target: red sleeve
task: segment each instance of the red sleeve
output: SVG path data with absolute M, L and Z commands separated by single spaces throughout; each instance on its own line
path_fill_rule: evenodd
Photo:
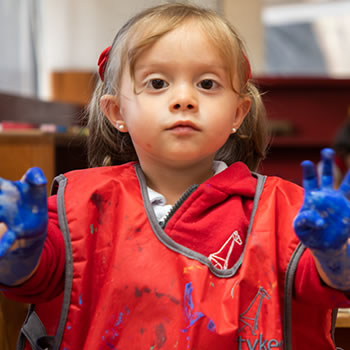
M 306 249 L 301 258 L 298 265 L 295 278 L 294 289 L 295 294 L 294 295 L 296 299 L 304 303 L 315 304 L 320 306 L 324 306 L 328 308 L 350 308 L 350 299 L 347 298 L 346 294 L 325 285 L 321 280 L 317 271 L 314 259 L 309 249 Z
M 6 297 L 22 302 L 29 303 L 38 303 L 47 301 L 59 295 L 62 291 L 64 287 L 65 248 L 64 240 L 61 232 L 59 228 L 57 210 L 56 196 L 50 196 L 48 200 L 49 220 L 47 238 L 44 245 L 38 268 L 34 275 L 28 280 L 21 285 L 16 287 L 3 287 L 2 289 Z

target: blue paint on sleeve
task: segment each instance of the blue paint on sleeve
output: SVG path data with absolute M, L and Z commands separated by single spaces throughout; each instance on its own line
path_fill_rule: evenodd
M 187 332 L 190 327 L 194 325 L 197 321 L 205 316 L 202 312 L 194 312 L 193 314 L 194 303 L 193 305 L 192 294 L 193 291 L 192 282 L 190 282 L 185 285 L 184 298 L 184 312 L 185 320 L 187 324 L 186 328 L 182 330 L 183 333 Z

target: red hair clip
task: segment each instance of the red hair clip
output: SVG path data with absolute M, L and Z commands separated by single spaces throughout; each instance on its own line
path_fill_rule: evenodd
M 109 57 L 110 49 L 111 51 L 111 46 L 110 46 L 105 49 L 104 49 L 100 55 L 98 60 L 98 64 L 99 70 L 98 70 L 101 80 L 104 81 L 104 74 L 106 66 Z

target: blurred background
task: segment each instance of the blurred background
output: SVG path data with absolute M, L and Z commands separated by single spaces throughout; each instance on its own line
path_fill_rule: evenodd
M 114 0 L 0 0 L 0 42 L 1 46 L 0 67 L 0 90 L 8 92 L 47 99 L 52 99 L 51 72 L 75 70 L 95 71 L 98 54 L 113 41 L 114 35 L 127 18 L 144 7 L 164 2 L 152 0 L 130 0 L 126 2 Z M 229 18 L 246 40 L 255 75 L 336 77 L 341 78 L 350 77 L 350 1 L 346 0 L 234 0 L 204 0 L 195 2 L 219 11 Z

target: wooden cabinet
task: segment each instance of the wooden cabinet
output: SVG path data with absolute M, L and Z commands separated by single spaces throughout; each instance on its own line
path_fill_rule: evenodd
M 12 180 L 19 180 L 28 168 L 35 166 L 42 169 L 48 181 L 48 189 L 54 177 L 59 174 L 73 169 L 77 169 L 87 167 L 87 159 L 84 145 L 85 141 L 85 137 L 74 134 L 48 134 L 37 131 L 31 132 L 6 132 L 0 133 L 0 158 L 1 162 L 0 173 L 0 177 Z
M 257 79 L 258 85 L 263 94 L 263 100 L 267 110 L 269 122 L 273 133 L 271 144 L 267 157 L 262 163 L 259 171 L 264 174 L 271 175 L 277 175 L 301 185 L 301 173 L 300 162 L 307 159 L 318 163 L 320 156 L 320 149 L 331 146 L 338 130 L 350 116 L 350 79 L 304 78 L 265 78 Z

